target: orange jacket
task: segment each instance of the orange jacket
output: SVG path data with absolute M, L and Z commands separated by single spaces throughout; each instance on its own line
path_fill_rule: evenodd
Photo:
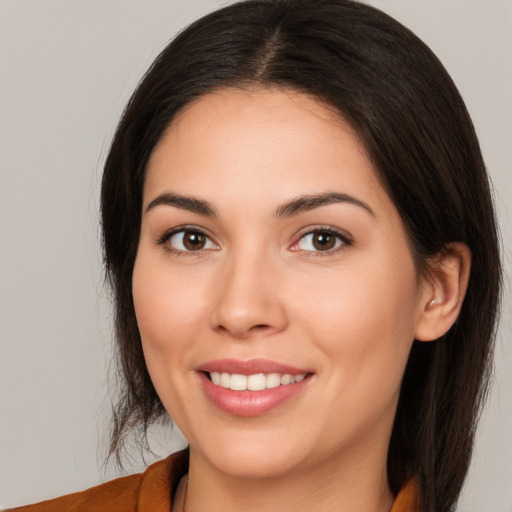
M 171 497 L 183 475 L 188 471 L 188 449 L 174 454 L 163 460 L 149 466 L 144 473 L 122 477 L 84 491 L 64 496 L 36 504 L 9 509 L 9 512 L 171 512 Z M 416 485 L 411 481 L 402 488 L 390 512 L 418 512 Z

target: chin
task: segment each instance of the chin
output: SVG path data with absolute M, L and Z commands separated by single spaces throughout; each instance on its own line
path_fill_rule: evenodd
M 283 443 L 283 435 L 273 436 L 267 432 L 257 432 L 250 440 L 241 436 L 233 438 L 206 443 L 204 451 L 200 445 L 197 449 L 206 460 L 220 472 L 242 479 L 255 479 L 276 478 L 289 473 L 302 461 L 305 447 L 298 447 L 295 443 Z M 191 445 L 191 451 L 195 446 Z

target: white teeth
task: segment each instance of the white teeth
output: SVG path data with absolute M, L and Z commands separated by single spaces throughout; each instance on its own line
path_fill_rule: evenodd
M 283 376 L 282 374 L 280 381 L 282 385 L 287 385 L 294 381 L 294 377 L 292 375 L 288 374 L 284 374 Z
M 247 376 L 239 374 L 231 374 L 224 372 L 210 372 L 210 376 L 213 383 L 227 389 L 245 391 L 243 390 L 257 391 L 265 389 L 275 388 L 281 385 L 287 385 L 302 381 L 305 377 L 305 374 L 296 375 L 273 373 L 268 374 L 260 373 Z
M 247 389 L 248 389 L 252 391 L 257 391 L 265 389 L 267 386 L 267 379 L 265 375 L 263 374 L 257 374 L 255 375 L 251 375 L 248 377 L 247 384 Z
M 232 374 L 230 378 L 230 383 L 229 385 L 230 389 L 235 390 L 246 390 L 247 388 L 248 377 L 244 375 L 234 374 Z
M 278 387 L 281 383 L 281 378 L 280 374 L 276 373 L 272 373 L 267 375 L 267 388 L 273 388 Z
M 220 374 L 220 380 L 219 385 L 225 388 L 229 388 L 230 386 L 230 374 L 224 372 Z

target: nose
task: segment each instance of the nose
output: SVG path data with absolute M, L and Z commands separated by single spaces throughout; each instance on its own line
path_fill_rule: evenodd
M 224 271 L 219 273 L 219 278 L 214 285 L 218 288 L 214 294 L 216 299 L 211 312 L 211 326 L 215 331 L 226 334 L 238 339 L 245 339 L 257 334 L 264 335 L 269 335 L 283 331 L 287 325 L 288 321 L 284 298 L 282 291 L 282 271 L 276 263 L 267 258 L 254 255 L 241 257 L 224 262 Z

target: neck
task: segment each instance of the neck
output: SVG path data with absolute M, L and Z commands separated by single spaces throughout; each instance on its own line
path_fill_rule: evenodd
M 245 512 L 295 512 L 300 509 L 310 512 L 389 512 L 393 503 L 393 498 L 387 483 L 385 457 L 373 454 L 368 458 L 356 453 L 351 464 L 348 458 L 341 465 L 339 457 L 334 457 L 330 460 L 323 460 L 315 465 L 272 478 L 245 478 L 224 473 L 213 466 L 200 454 L 191 449 L 189 480 L 186 503 L 186 512 L 231 512 L 243 510 Z

